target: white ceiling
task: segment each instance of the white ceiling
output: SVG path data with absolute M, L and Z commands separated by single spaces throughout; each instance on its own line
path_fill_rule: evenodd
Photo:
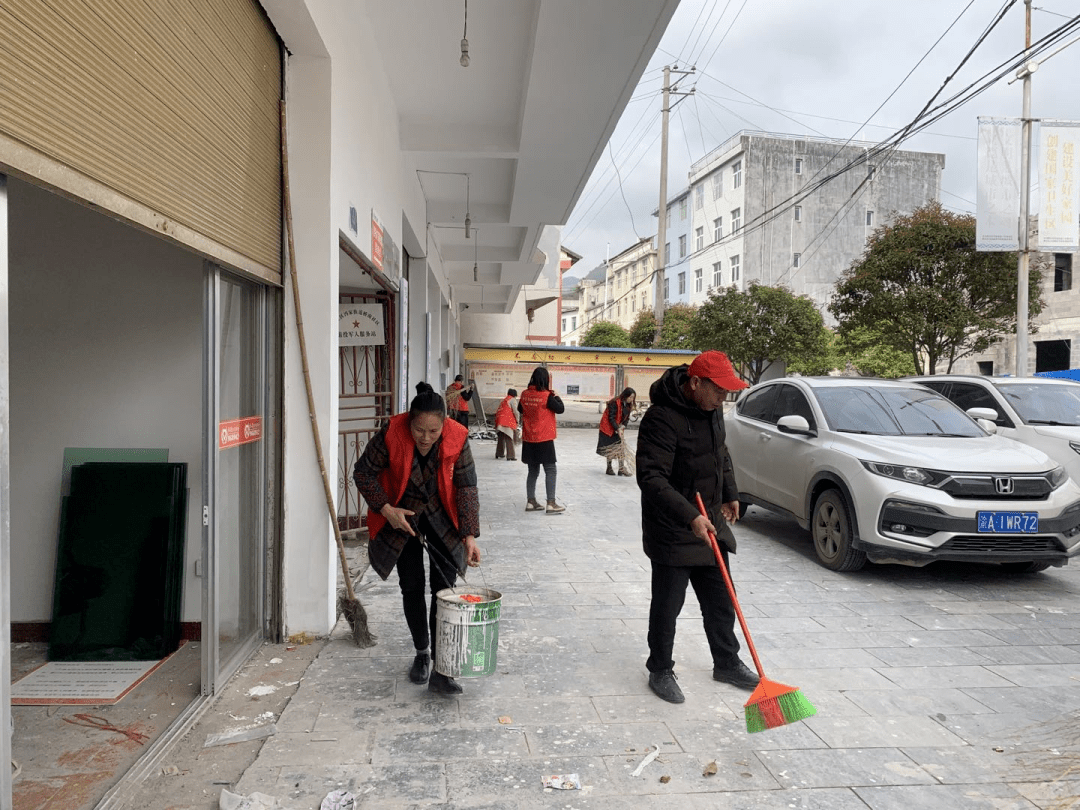
M 542 226 L 564 224 L 680 0 L 468 0 L 469 68 L 459 66 L 466 0 L 367 0 L 368 14 L 375 28 L 400 118 L 400 130 L 407 171 L 417 171 L 428 203 L 428 218 L 458 304 L 470 303 L 470 314 L 481 311 L 509 313 L 522 285 L 534 283 L 540 269 L 536 248 Z M 466 178 L 452 173 L 468 174 L 468 209 L 474 234 L 465 240 Z M 474 261 L 483 291 L 473 280 Z

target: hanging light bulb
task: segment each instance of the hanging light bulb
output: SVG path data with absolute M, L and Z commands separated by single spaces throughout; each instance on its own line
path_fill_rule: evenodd
M 464 229 L 466 239 L 470 238 L 471 219 L 467 213 L 465 218 Z
M 468 2 L 465 0 L 464 7 L 465 12 L 464 21 L 463 37 L 460 44 L 461 50 L 461 55 L 458 63 L 463 67 L 468 67 L 470 63 L 469 50 L 469 45 L 467 37 L 467 28 Z
M 474 282 L 478 282 L 478 265 L 474 261 L 473 276 Z

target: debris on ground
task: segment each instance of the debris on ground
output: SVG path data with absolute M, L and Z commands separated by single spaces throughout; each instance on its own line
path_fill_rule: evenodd
M 660 777 L 659 781 L 663 784 L 667 784 L 671 781 L 671 777 L 669 775 L 665 775 Z
M 224 788 L 219 796 L 219 810 L 284 810 L 284 806 L 280 804 L 275 797 L 258 792 L 247 795 L 235 794 Z
M 356 797 L 350 792 L 343 790 L 336 790 L 329 793 L 322 801 L 320 805 L 320 810 L 353 810 L 356 806 L 355 801 Z
M 578 774 L 567 774 L 565 775 L 554 775 L 542 777 L 542 784 L 545 789 L 574 790 L 581 790 L 582 788 Z
M 717 774 L 718 768 L 716 763 L 717 762 L 713 761 L 704 767 L 702 775 L 705 776 L 712 776 Z
M 204 743 L 203 748 L 262 739 L 276 734 L 276 725 L 272 723 L 252 726 L 241 727 L 224 731 L 220 733 L 208 735 Z
M 512 723 L 512 718 L 509 716 L 501 716 L 498 718 L 498 722 L 503 725 Z
M 637 767 L 631 774 L 631 776 L 635 777 L 639 776 L 645 767 L 647 765 L 651 762 L 656 759 L 659 753 L 659 745 L 653 745 L 650 753 L 646 755 L 639 765 Z

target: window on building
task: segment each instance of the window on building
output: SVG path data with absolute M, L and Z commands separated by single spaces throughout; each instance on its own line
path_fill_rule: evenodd
M 695 201 L 695 210 L 699 210 L 703 209 L 704 197 L 704 187 L 700 184 L 695 187 L 694 193 Z
M 698 293 L 702 292 L 703 288 L 703 270 L 699 268 L 695 270 L 695 280 L 694 291 Z
M 666 303 L 669 299 L 669 290 L 670 284 L 669 286 L 670 279 L 666 277 L 664 279 L 664 300 Z
M 635 312 L 636 310 L 636 299 L 631 296 L 630 298 L 631 312 Z
M 797 252 L 793 254 L 793 267 L 796 268 L 800 267 L 801 261 L 801 253 Z
M 566 318 L 562 318 L 562 331 L 565 333 L 567 330 L 567 322 Z
M 620 301 L 618 302 L 617 303 L 617 317 L 621 317 L 622 313 L 622 302 Z
M 720 241 L 722 237 L 722 217 L 718 217 L 713 221 L 714 233 L 714 242 Z
M 647 303 L 646 293 L 642 291 L 641 298 L 641 304 L 643 311 L 646 307 Z
M 733 283 L 739 280 L 740 276 L 740 256 L 731 256 L 730 262 L 732 277 L 732 281 Z
M 793 210 L 794 216 L 794 221 L 798 222 L 802 222 L 802 206 L 796 205 Z
M 687 200 L 685 196 L 680 199 L 679 204 L 679 208 L 680 220 L 685 221 L 687 217 Z
M 732 165 L 732 173 L 733 189 L 737 189 L 741 187 L 742 173 L 742 166 L 741 161 L 738 161 Z
M 1036 355 L 1036 373 L 1051 371 L 1063 371 L 1071 368 L 1071 339 L 1052 339 L 1043 341 L 1035 341 Z
M 719 199 L 722 194 L 722 170 L 717 170 L 712 176 L 712 199 L 715 200 Z
M 671 248 L 670 243 L 666 243 L 664 250 L 664 259 L 665 265 L 670 264 L 671 256 Z
M 679 242 L 679 259 L 686 257 L 686 235 L 685 234 L 678 236 Z
M 733 235 L 741 229 L 741 208 L 738 208 L 731 211 L 731 231 Z
M 572 331 L 577 329 L 577 316 L 572 316 L 571 321 L 571 329 Z
M 994 370 L 994 361 L 978 361 L 977 364 L 980 376 L 993 376 Z
M 678 273 L 678 293 L 681 295 L 685 294 L 686 290 L 686 275 L 685 271 Z
M 669 206 L 666 213 L 666 226 L 670 229 L 672 220 L 671 207 Z
M 866 227 L 874 227 L 874 211 L 870 210 L 866 210 Z
M 722 262 L 717 262 L 712 264 L 713 276 L 712 287 L 719 289 L 722 285 Z
M 874 180 L 876 172 L 876 167 L 872 166 L 868 167 L 867 174 L 868 180 Z
M 803 158 L 795 158 L 794 163 L 794 173 L 797 175 L 801 175 L 803 172 Z
M 704 227 L 698 227 L 695 231 L 695 250 L 699 251 L 703 249 L 704 245 L 704 235 L 703 237 Z
M 1055 292 L 1071 290 L 1072 284 L 1072 254 L 1068 253 L 1055 253 L 1054 288 Z

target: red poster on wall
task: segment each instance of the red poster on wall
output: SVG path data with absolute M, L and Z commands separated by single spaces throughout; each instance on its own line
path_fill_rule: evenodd
M 224 449 L 261 440 L 262 436 L 262 427 L 263 421 L 261 415 L 233 420 L 219 422 L 219 449 Z

